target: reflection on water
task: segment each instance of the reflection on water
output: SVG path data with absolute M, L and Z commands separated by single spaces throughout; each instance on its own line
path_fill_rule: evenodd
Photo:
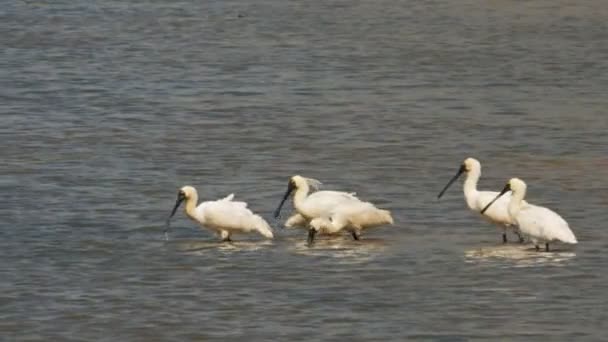
M 174 248 L 179 252 L 191 254 L 201 255 L 219 252 L 247 252 L 256 251 L 274 246 L 273 240 L 247 241 L 237 241 L 227 242 L 217 241 L 181 240 L 179 241 L 173 242 L 169 245 L 176 247 Z
M 519 245 L 513 244 L 505 244 L 507 245 L 485 246 L 465 251 L 465 258 L 466 262 L 480 262 L 511 261 L 513 267 L 553 266 L 566 266 L 568 262 L 577 255 L 573 251 L 556 249 L 547 252 L 541 251 L 539 252 L 532 246 L 524 244 Z
M 299 255 L 310 256 L 335 258 L 338 263 L 345 264 L 352 264 L 371 260 L 380 255 L 387 249 L 387 243 L 381 239 L 362 238 L 361 240 L 357 241 L 345 236 L 329 236 L 325 235 L 321 238 L 316 239 L 313 245 L 310 247 L 305 239 L 297 239 L 289 240 L 287 249 Z

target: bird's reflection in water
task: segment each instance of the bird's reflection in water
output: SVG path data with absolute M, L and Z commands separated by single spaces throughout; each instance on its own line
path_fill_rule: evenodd
M 480 262 L 509 261 L 513 262 L 512 267 L 530 267 L 543 265 L 554 266 L 565 266 L 569 260 L 573 259 L 577 254 L 566 246 L 561 246 L 549 252 L 539 252 L 535 250 L 534 246 L 528 244 L 514 245 L 507 245 L 485 246 L 479 247 L 465 251 L 465 261 L 471 263 Z
M 184 240 L 173 243 L 175 249 L 180 252 L 191 254 L 204 254 L 208 252 L 231 252 L 254 251 L 268 248 L 273 245 L 273 240 L 245 241 L 222 242 L 218 241 L 190 240 Z
M 343 235 L 339 236 L 325 235 L 321 238 L 316 240 L 313 245 L 309 245 L 305 239 L 288 239 L 289 247 L 287 248 L 296 254 L 307 256 L 313 256 L 334 258 L 339 263 L 345 264 L 358 263 L 368 261 L 383 253 L 387 249 L 388 244 L 384 239 L 364 238 L 358 241 L 353 240 L 350 236 Z

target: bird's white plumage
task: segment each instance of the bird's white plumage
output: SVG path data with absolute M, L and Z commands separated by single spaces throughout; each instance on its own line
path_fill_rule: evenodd
M 213 230 L 224 239 L 229 239 L 232 234 L 257 232 L 267 238 L 273 238 L 272 230 L 268 224 L 261 216 L 254 214 L 251 210 L 247 208 L 247 203 L 240 201 L 233 201 L 234 194 L 231 194 L 224 198 L 219 200 L 203 202 L 196 206 L 198 195 L 196 191 L 193 187 L 186 186 L 181 189 L 186 195 L 186 212 L 189 217 L 198 223 L 203 227 Z
M 328 234 L 334 234 L 346 230 L 354 234 L 358 237 L 362 230 L 369 228 L 387 224 L 393 224 L 393 220 L 390 211 L 378 208 L 370 202 L 353 201 L 351 202 L 343 202 L 332 209 L 329 215 L 315 218 L 310 222 L 310 226 L 318 232 Z
M 477 184 L 481 175 L 481 166 L 479 161 L 473 158 L 468 158 L 464 160 L 459 173 L 466 172 L 466 178 L 463 184 L 463 189 L 465 200 L 469 209 L 479 216 L 482 209 L 495 198 L 500 193 L 492 191 L 478 191 Z M 511 194 L 510 192 L 497 200 L 497 201 L 482 214 L 482 218 L 487 221 L 496 225 L 503 230 L 503 241 L 506 241 L 506 230 L 510 227 L 515 225 L 508 213 L 508 206 Z M 453 178 L 440 195 L 441 196 L 458 175 Z M 514 228 L 517 233 L 516 226 Z
M 533 242 L 540 242 L 559 241 L 572 244 L 576 244 L 577 240 L 566 221 L 556 213 L 544 207 L 528 204 L 522 207 L 520 211 L 514 219 L 521 228 L 522 233 L 528 235 Z
M 468 158 L 463 162 L 466 168 L 467 176 L 463 185 L 463 190 L 468 207 L 477 214 L 498 195 L 498 192 L 490 191 L 479 191 L 477 188 L 477 184 L 481 174 L 481 167 L 480 162 L 473 158 Z M 483 215 L 484 219 L 492 223 L 503 226 L 508 226 L 513 223 L 508 213 L 508 205 L 511 194 L 507 192 L 505 199 L 499 198 Z
M 508 206 L 511 196 L 509 192 L 497 200 L 482 216 L 486 220 L 491 223 L 504 226 L 512 225 L 513 223 L 508 213 Z M 468 205 L 470 209 L 477 214 L 499 194 L 499 192 L 489 191 L 478 191 L 475 193 L 469 193 L 469 197 L 467 200 L 467 204 L 471 200 L 472 205 Z
M 336 206 L 345 202 L 359 202 L 359 199 L 354 194 L 350 193 L 335 191 L 318 191 L 307 196 L 302 201 L 296 200 L 298 193 L 294 194 L 294 206 L 298 212 L 304 217 L 313 218 L 326 215 Z
M 558 214 L 547 208 L 527 203 L 522 199 L 525 197 L 527 186 L 521 179 L 513 178 L 508 182 L 513 193 L 509 203 L 508 210 L 512 220 L 518 225 L 521 232 L 529 237 L 537 247 L 539 243 L 547 243 L 553 241 L 559 241 L 571 244 L 576 244 L 577 240 L 567 222 Z
M 301 227 L 305 227 L 308 222 L 309 221 L 300 214 L 296 212 L 296 213 L 289 217 L 286 221 L 284 225 L 287 228 Z
M 351 193 L 338 191 L 323 190 L 310 193 L 311 189 L 317 189 L 321 183 L 316 180 L 299 176 L 294 176 L 290 179 L 295 185 L 295 192 L 293 195 L 293 204 L 296 214 L 292 215 L 285 223 L 285 227 L 306 227 L 311 219 L 323 216 L 328 216 L 333 208 L 339 204 L 345 202 L 360 202 L 355 193 Z

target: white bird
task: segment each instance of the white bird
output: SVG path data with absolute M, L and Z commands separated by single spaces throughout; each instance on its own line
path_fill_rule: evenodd
M 306 226 L 309 221 L 300 214 L 296 212 L 296 213 L 289 217 L 286 221 L 284 225 L 287 228 L 302 227 L 306 227 Z
M 220 200 L 203 202 L 197 206 L 198 196 L 196 189 L 190 186 L 184 186 L 179 191 L 175 205 L 168 219 L 165 234 L 169 228 L 169 221 L 174 214 L 181 203 L 185 200 L 186 204 L 185 213 L 193 220 L 202 226 L 215 232 L 221 237 L 222 241 L 231 241 L 231 234 L 257 232 L 269 239 L 273 238 L 273 233 L 268 223 L 260 216 L 255 214 L 247 208 L 247 202 L 233 201 L 234 193 Z
M 355 240 L 359 240 L 362 230 L 386 224 L 393 224 L 393 220 L 390 211 L 378 208 L 369 202 L 352 201 L 342 203 L 333 208 L 329 216 L 317 217 L 310 221 L 310 226 L 308 238 L 308 243 L 312 245 L 316 233 L 334 234 L 344 230 L 349 231 Z
M 467 176 L 463 186 L 465 200 L 470 210 L 477 214 L 489 203 L 496 198 L 498 192 L 490 191 L 481 191 L 477 190 L 477 184 L 481 174 L 481 166 L 478 160 L 471 158 L 467 158 L 462 163 L 456 175 L 452 178 L 438 195 L 438 200 L 445 192 L 459 177 L 462 173 L 466 172 Z M 500 198 L 495 205 L 481 216 L 488 222 L 498 225 L 502 232 L 503 243 L 507 243 L 507 229 L 514 225 L 508 213 L 508 206 L 511 195 L 509 192 L 506 196 Z M 515 226 L 514 231 L 518 236 L 521 243 L 523 239 Z
M 571 244 L 576 244 L 577 240 L 566 221 L 561 216 L 547 208 L 530 204 L 523 200 L 525 196 L 527 187 L 524 181 L 512 177 L 496 198 L 484 207 L 481 212 L 482 214 L 492 206 L 495 201 L 509 191 L 513 192 L 508 207 L 508 212 L 514 223 L 518 224 L 520 230 L 523 234 L 527 235 L 534 244 L 537 251 L 540 250 L 539 243 L 545 243 L 545 250 L 549 252 L 549 242 L 554 241 L 559 241 Z
M 324 216 L 328 216 L 333 208 L 337 205 L 344 202 L 361 202 L 353 193 L 334 191 L 318 191 L 309 195 L 311 188 L 316 189 L 322 184 L 317 180 L 296 175 L 289 179 L 287 190 L 282 200 L 274 213 L 275 218 L 279 217 L 281 208 L 292 192 L 295 190 L 293 198 L 293 204 L 297 213 L 289 218 L 286 222 L 285 226 L 290 227 L 300 226 L 305 227 L 314 218 Z

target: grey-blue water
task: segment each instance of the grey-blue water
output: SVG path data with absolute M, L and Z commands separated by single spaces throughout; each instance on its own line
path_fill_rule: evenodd
M 3 341 L 332 341 L 605 340 L 607 299 L 608 197 L 608 7 L 604 1 L 537 0 L 533 1 L 294 1 L 272 0 L 248 1 L 43 1 L 7 1 L 0 10 L 0 192 L 0 333 Z M 498 191 L 511 176 L 528 181 L 528 201 L 552 208 L 566 218 L 580 242 L 575 246 L 556 245 L 553 253 L 534 253 L 514 243 L 501 246 L 499 230 L 481 220 L 465 207 L 460 180 L 439 202 L 435 196 L 468 155 L 479 159 L 484 169 L 479 188 Z M 306 231 L 280 229 L 292 206 L 288 205 L 281 221 L 271 216 L 293 174 L 317 178 L 329 189 L 356 191 L 360 197 L 392 211 L 396 224 L 366 232 L 359 243 L 346 236 L 320 239 L 312 249 L 305 245 Z M 195 185 L 203 201 L 233 193 L 270 222 L 277 238 L 269 242 L 256 235 L 237 236 L 234 244 L 224 244 L 178 211 L 167 243 L 161 233 L 180 186 Z

